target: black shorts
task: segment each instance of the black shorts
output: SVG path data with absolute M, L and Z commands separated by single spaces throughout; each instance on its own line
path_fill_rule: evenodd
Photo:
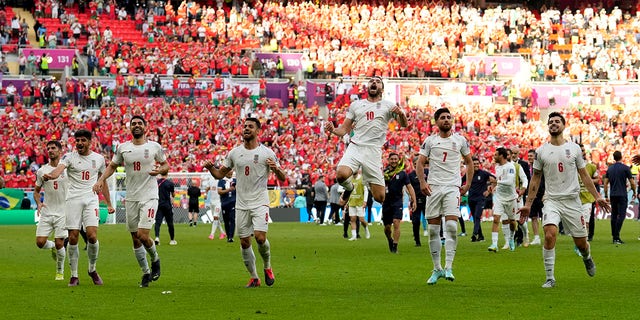
M 382 210 L 382 220 L 384 225 L 388 225 L 392 224 L 394 219 L 397 219 L 402 220 L 403 216 L 403 208 L 401 207 L 383 207 Z
M 197 203 L 191 203 L 190 201 L 189 205 L 189 209 L 188 209 L 190 213 L 199 213 L 199 204 Z
M 543 202 L 541 200 L 537 199 L 535 199 L 532 204 L 530 211 L 529 217 L 534 217 L 541 218 L 542 216 L 542 209 L 544 206 Z
M 484 209 L 493 209 L 493 197 L 491 196 L 486 198 L 484 206 Z

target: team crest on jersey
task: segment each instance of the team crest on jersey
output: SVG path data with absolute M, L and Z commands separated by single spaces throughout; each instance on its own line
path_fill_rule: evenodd
M 381 104 L 379 101 L 376 105 L 376 109 L 380 109 L 381 108 Z
M 144 152 L 144 158 L 147 159 L 149 158 L 149 149 L 145 149 Z
M 96 161 L 94 160 L 92 160 L 92 168 L 95 169 L 96 167 Z
M 568 160 L 569 159 L 571 158 L 571 153 L 569 149 L 565 149 L 565 154 Z
M 457 146 L 456 142 L 452 142 L 452 147 L 455 151 L 457 148 Z
M 259 155 L 255 154 L 257 155 L 254 155 L 254 157 L 253 162 L 257 164 L 259 160 Z

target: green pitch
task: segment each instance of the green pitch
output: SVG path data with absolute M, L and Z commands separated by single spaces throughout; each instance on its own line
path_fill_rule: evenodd
M 608 221 L 598 221 L 596 238 L 591 245 L 597 272 L 594 278 L 587 277 L 581 259 L 575 255 L 570 237 L 560 236 L 556 251 L 556 289 L 540 288 L 545 279 L 540 246 L 490 253 L 486 249 L 490 242 L 471 243 L 469 237 L 460 237 L 454 266 L 455 282 L 441 280 L 433 287 L 425 284 L 432 268 L 426 237 L 422 237 L 423 247 L 414 247 L 409 223 L 403 223 L 398 255 L 389 253 L 381 225 L 372 226 L 372 239 L 351 242 L 342 238 L 342 226 L 319 226 L 314 224 L 280 223 L 270 225 L 269 236 L 272 248 L 272 263 L 276 278 L 275 286 L 250 289 L 243 288 L 249 278 L 241 258 L 238 239 L 235 243 L 207 239 L 211 225 L 200 225 L 196 228 L 176 225 L 177 246 L 169 246 L 166 226 L 162 226 L 162 242 L 158 249 L 162 263 L 162 277 L 147 288 L 138 288 L 141 273 L 133 255 L 130 238 L 123 225 L 104 225 L 99 228 L 100 254 L 97 269 L 105 282 L 102 287 L 94 286 L 86 273 L 87 262 L 86 251 L 80 251 L 80 287 L 68 288 L 69 266 L 65 265 L 65 281 L 54 281 L 55 265 L 48 251 L 35 247 L 35 226 L 0 226 L 0 295 L 2 319 L 133 319 L 143 317 L 149 319 L 543 319 L 630 319 L 638 317 L 636 305 L 640 298 L 640 243 L 637 239 L 640 229 L 637 221 L 626 220 L 622 235 L 625 245 L 611 245 Z M 483 224 L 486 238 L 490 240 L 490 225 Z M 262 261 L 256 249 L 258 270 L 262 271 Z

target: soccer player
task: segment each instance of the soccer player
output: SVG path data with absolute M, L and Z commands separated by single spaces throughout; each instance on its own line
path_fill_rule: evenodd
M 64 240 L 69 235 L 65 227 L 65 199 L 67 195 L 67 176 L 63 172 L 57 179 L 45 182 L 43 175 L 52 171 L 58 166 L 62 149 L 62 146 L 59 141 L 52 140 L 48 142 L 46 146 L 49 162 L 41 167 L 36 173 L 36 182 L 34 192 L 34 197 L 37 207 L 37 212 L 40 218 L 36 230 L 36 243 L 39 248 L 44 249 L 51 249 L 52 255 L 57 265 L 55 280 L 64 280 L 64 265 L 66 254 L 66 250 L 64 246 Z M 55 242 L 48 240 L 49 234 L 54 233 Z M 44 204 L 41 200 L 40 194 L 44 189 Z
M 220 231 L 219 239 L 225 239 L 226 235 L 222 226 L 220 222 L 221 212 L 221 201 L 217 186 L 218 186 L 218 181 L 212 177 L 207 187 L 206 192 L 207 197 L 210 203 L 210 208 L 213 219 L 212 224 L 211 230 L 210 234 L 208 238 L 212 241 L 215 237 L 215 233 L 218 228 Z
M 42 176 L 45 182 L 58 179 L 66 169 L 69 184 L 66 198 L 65 225 L 69 233 L 68 251 L 71 274 L 69 286 L 79 286 L 78 269 L 79 252 L 78 247 L 78 238 L 81 227 L 84 226 L 88 241 L 87 247 L 88 261 L 88 273 L 95 285 L 102 285 L 103 281 L 95 269 L 99 253 L 99 244 L 97 234 L 99 222 L 99 199 L 97 194 L 92 190 L 92 186 L 96 183 L 101 174 L 105 171 L 105 160 L 103 156 L 91 150 L 92 133 L 84 128 L 74 133 L 76 152 L 65 153 L 54 170 Z M 110 214 L 115 211 L 111 204 L 109 192 L 106 187 L 102 193 L 107 205 L 107 209 Z
M 384 226 L 384 232 L 389 244 L 389 249 L 391 253 L 397 253 L 397 249 L 400 236 L 400 226 L 403 216 L 403 208 L 404 190 L 406 189 L 410 197 L 410 202 L 409 209 L 412 213 L 416 208 L 416 196 L 413 188 L 410 183 L 409 176 L 404 169 L 404 162 L 401 162 L 398 154 L 392 151 L 388 156 L 388 167 L 384 170 L 385 188 L 386 192 L 384 201 L 382 205 L 382 219 Z M 393 225 L 393 231 L 390 229 Z
M 169 168 L 162 147 L 156 142 L 147 140 L 146 136 L 147 124 L 143 116 L 135 115 L 130 119 L 130 129 L 133 139 L 118 146 L 112 160 L 107 167 L 104 174 L 100 177 L 93 187 L 95 192 L 108 189 L 105 185 L 106 179 L 114 173 L 119 166 L 124 165 L 126 174 L 125 182 L 127 187 L 125 203 L 127 228 L 131 235 L 133 243 L 133 250 L 143 274 L 139 287 L 148 287 L 150 282 L 158 280 L 160 276 L 160 259 L 154 242 L 149 236 L 151 227 L 153 226 L 158 205 L 159 194 L 156 176 L 160 174 L 166 175 Z M 152 261 L 150 270 L 146 254 L 148 253 Z
M 548 118 L 548 124 L 550 136 L 549 141 L 537 149 L 533 165 L 534 172 L 529 186 L 527 202 L 519 211 L 521 215 L 520 220 L 525 221 L 528 217 L 533 202 L 537 195 L 542 173 L 546 180 L 546 191 L 544 196 L 543 219 L 542 223 L 544 232 L 543 256 L 546 275 L 546 280 L 542 286 L 544 288 L 551 288 L 555 286 L 556 280 L 554 275 L 555 259 L 555 247 L 558 230 L 558 224 L 562 221 L 565 228 L 572 237 L 581 254 L 588 275 L 593 277 L 596 271 L 596 267 L 591 256 L 589 243 L 587 241 L 587 229 L 582 218 L 578 176 L 583 180 L 586 188 L 596 199 L 597 204 L 604 210 L 608 212 L 611 208 L 607 200 L 601 197 L 597 191 L 585 167 L 585 163 L 579 146 L 563 137 L 566 121 L 564 117 L 558 112 L 551 112 Z
M 434 120 L 440 132 L 426 138 L 421 146 L 416 171 L 423 172 L 425 163 L 429 161 L 429 174 L 426 180 L 419 174 L 421 192 L 427 196 L 426 209 L 426 217 L 428 221 L 429 241 L 429 246 L 434 267 L 433 273 L 427 281 L 429 285 L 436 284 L 441 277 L 453 282 L 455 278 L 452 269 L 457 246 L 457 224 L 460 213 L 460 195 L 466 193 L 470 186 L 474 173 L 472 158 L 467 140 L 459 134 L 453 132 L 453 118 L 448 108 L 439 108 L 434 114 Z M 443 215 L 445 219 L 445 246 L 446 254 L 444 271 L 441 262 L 441 251 L 442 247 L 440 233 Z M 466 166 L 466 184 L 462 186 L 460 167 L 461 160 Z
M 495 182 L 491 181 L 494 188 L 494 201 L 492 235 L 492 243 L 488 248 L 489 251 L 498 252 L 498 228 L 501 220 L 503 233 L 509 249 L 515 251 L 515 244 L 514 237 L 518 194 L 516 191 L 516 170 L 514 164 L 509 159 L 507 149 L 501 147 L 496 149 L 494 156 L 494 160 L 496 164 L 495 171 Z
M 392 119 L 396 119 L 402 128 L 407 126 L 407 118 L 400 106 L 390 101 L 383 100 L 384 85 L 381 78 L 376 76 L 371 78 L 368 83 L 368 99 L 353 101 L 348 109 L 346 117 L 342 124 L 336 129 L 331 121 L 325 122 L 325 131 L 341 137 L 353 131 L 353 135 L 347 148 L 337 167 L 336 174 L 337 181 L 345 190 L 342 195 L 340 204 L 344 206 L 353 190 L 352 175 L 362 166 L 363 182 L 368 186 L 375 200 L 380 203 L 384 203 L 385 193 L 385 183 L 382 171 L 382 147 L 386 140 L 386 133 L 388 129 L 388 122 Z
M 246 288 L 259 287 L 261 283 L 256 270 L 255 257 L 251 243 L 251 235 L 255 237 L 260 254 L 263 258 L 265 281 L 268 286 L 274 285 L 275 279 L 271 266 L 270 244 L 267 238 L 269 215 L 269 198 L 267 183 L 270 171 L 274 172 L 280 181 L 285 181 L 286 177 L 284 170 L 280 167 L 275 154 L 271 149 L 259 143 L 258 136 L 260 132 L 261 124 L 257 118 L 245 118 L 243 130 L 243 144 L 232 149 L 227 156 L 222 166 L 218 168 L 210 161 L 206 161 L 204 165 L 216 179 L 221 179 L 232 170 L 236 171 L 237 181 L 236 216 L 236 223 L 237 231 L 241 241 L 242 255 L 246 267 L 251 276 Z

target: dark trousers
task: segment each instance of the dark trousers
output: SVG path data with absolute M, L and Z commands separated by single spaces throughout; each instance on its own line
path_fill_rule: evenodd
M 156 237 L 159 237 L 160 229 L 163 219 L 166 221 L 171 241 L 174 240 L 175 233 L 172 207 L 168 206 L 159 206 L 155 219 L 155 224 L 154 228 Z
M 330 203 L 330 213 L 328 219 L 333 219 L 334 224 L 335 223 L 339 223 L 340 221 L 340 205 L 336 203 Z
M 420 229 L 421 223 L 425 213 L 424 211 L 425 209 L 425 203 L 418 202 L 416 211 L 412 212 L 411 214 L 412 228 L 414 240 L 416 245 L 421 245 L 420 234 Z
M 471 200 L 470 198 L 469 202 L 470 212 L 472 216 L 474 221 L 474 225 L 473 234 L 474 235 L 479 238 L 484 238 L 482 231 L 481 224 L 482 214 L 484 209 L 485 203 L 485 199 L 477 200 Z
M 343 227 L 343 236 L 344 238 L 348 238 L 348 232 L 350 229 L 350 219 L 349 210 L 347 209 L 343 211 L 344 222 Z M 356 219 L 356 238 L 360 238 L 359 232 L 360 228 L 360 220 L 357 216 Z
M 313 221 L 314 218 L 313 217 L 312 210 L 314 206 L 313 201 L 307 201 L 307 209 L 308 219 L 309 221 Z
M 233 239 L 235 232 L 236 216 L 235 207 L 235 203 L 230 205 L 222 206 L 221 209 L 224 223 L 225 231 L 227 235 L 227 239 Z
M 319 220 L 319 223 L 324 223 L 325 211 L 326 211 L 327 201 L 314 201 L 314 205 L 317 211 L 317 213 L 316 214 Z
M 611 220 L 610 218 L 611 226 L 611 232 L 613 240 L 620 240 L 620 232 L 624 221 L 626 216 L 626 211 L 628 204 L 628 200 L 627 196 L 610 196 L 611 206 Z
M 595 230 L 596 219 L 595 214 L 595 202 L 592 204 L 590 216 L 590 220 L 588 234 L 588 239 L 593 239 L 594 234 Z

